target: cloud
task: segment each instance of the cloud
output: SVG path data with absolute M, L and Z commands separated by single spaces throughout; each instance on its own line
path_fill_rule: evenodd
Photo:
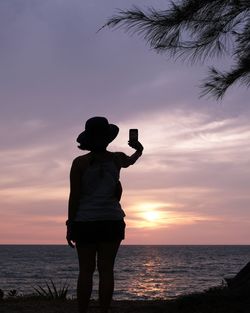
M 145 153 L 138 165 L 123 174 L 126 188 L 125 195 L 125 207 L 128 211 L 128 219 L 130 212 L 136 212 L 135 208 L 141 208 L 144 204 L 147 212 L 147 204 L 167 203 L 171 204 L 154 210 L 154 211 L 169 213 L 176 216 L 176 224 L 183 220 L 196 222 L 204 220 L 212 225 L 215 220 L 228 222 L 234 220 L 239 222 L 250 217 L 247 208 L 250 199 L 248 191 L 250 186 L 249 171 L 249 126 L 244 118 L 240 119 L 229 119 L 210 121 L 210 117 L 203 114 L 190 114 L 186 116 L 184 111 L 169 114 L 165 110 L 136 121 L 130 121 L 130 125 L 137 125 L 141 133 L 142 141 L 145 147 Z M 162 224 L 167 223 L 163 217 Z M 124 130 L 129 125 L 123 125 Z
M 248 205 L 250 198 L 248 194 L 250 184 L 248 152 L 249 127 L 244 118 L 240 119 L 225 119 L 214 121 L 208 115 L 199 113 L 188 114 L 184 111 L 179 110 L 170 112 L 162 110 L 151 114 L 146 114 L 119 123 L 120 133 L 117 139 L 111 146 L 112 150 L 125 151 L 128 155 L 133 152 L 126 144 L 128 137 L 128 129 L 132 127 L 138 127 L 140 136 L 145 148 L 145 153 L 135 166 L 122 170 L 121 178 L 124 186 L 124 193 L 122 203 L 127 215 L 128 228 L 147 232 L 149 228 L 160 228 L 164 237 L 166 229 L 173 226 L 206 223 L 212 225 L 218 221 L 229 223 L 233 220 L 239 222 L 249 218 Z M 47 126 L 44 122 L 35 119 L 24 121 L 21 133 L 26 136 L 33 135 L 35 140 L 40 133 L 41 138 L 16 147 L 2 149 L 4 170 L 1 179 L 1 206 L 11 208 L 4 215 L 6 219 L 22 213 L 22 221 L 29 224 L 31 219 L 43 221 L 54 221 L 66 219 L 66 212 L 68 192 L 68 179 L 70 164 L 78 149 L 73 148 L 70 131 L 65 129 L 59 135 L 66 140 L 60 143 L 57 131 L 49 137 L 45 130 Z M 147 213 L 160 215 L 156 220 L 148 221 Z

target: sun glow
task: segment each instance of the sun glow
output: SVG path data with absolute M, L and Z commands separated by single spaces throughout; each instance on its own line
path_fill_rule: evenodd
M 155 211 L 149 211 L 144 213 L 144 218 L 149 221 L 157 221 L 160 217 L 160 216 L 159 212 Z
M 135 228 L 147 228 L 154 229 L 165 228 L 170 227 L 176 225 L 187 225 L 195 223 L 199 221 L 204 221 L 211 220 L 211 217 L 194 214 L 192 212 L 186 213 L 181 213 L 177 212 L 178 204 L 174 203 L 160 202 L 155 202 L 140 202 L 129 206 L 129 210 L 133 217 L 132 219 L 127 219 L 130 227 Z
M 146 202 L 138 204 L 137 203 L 136 208 L 137 214 L 140 219 L 140 226 L 143 227 L 156 227 L 161 225 L 167 214 L 162 209 L 167 207 L 169 205 L 165 203 L 150 202 L 144 203 Z

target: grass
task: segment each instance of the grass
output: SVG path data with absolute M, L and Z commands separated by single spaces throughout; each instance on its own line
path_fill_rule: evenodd
M 50 280 L 50 284 L 47 282 L 45 282 L 46 287 L 43 287 L 39 285 L 37 287 L 33 287 L 33 288 L 37 294 L 38 295 L 46 298 L 55 300 L 56 299 L 66 300 L 68 292 L 69 286 L 66 282 L 61 286 L 59 287 L 58 288 L 52 280 Z

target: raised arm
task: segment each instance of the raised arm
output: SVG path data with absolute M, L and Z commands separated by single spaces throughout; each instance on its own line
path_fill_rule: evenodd
M 120 152 L 118 153 L 118 157 L 120 164 L 120 166 L 124 168 L 129 167 L 129 166 L 134 164 L 142 154 L 144 148 L 143 148 L 142 144 L 138 141 L 129 141 L 128 143 L 130 147 L 131 147 L 136 150 L 133 154 L 129 156 L 124 153 Z
M 134 164 L 137 160 L 142 154 L 144 148 L 143 148 L 142 144 L 138 141 L 129 141 L 128 143 L 130 147 L 131 147 L 136 150 L 129 158 L 131 164 L 130 165 Z

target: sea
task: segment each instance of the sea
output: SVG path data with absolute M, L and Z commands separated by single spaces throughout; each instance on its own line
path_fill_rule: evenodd
M 115 285 L 114 300 L 136 300 L 171 299 L 178 296 L 206 290 L 210 288 L 224 285 L 224 277 L 232 277 L 250 261 L 250 246 L 222 245 L 218 246 L 176 245 L 122 245 L 118 253 L 115 266 Z M 64 284 L 68 284 L 68 297 L 75 298 L 78 272 L 78 263 L 76 250 L 64 245 L 0 245 L 0 288 L 7 294 L 12 290 L 16 290 L 19 295 L 28 295 L 33 293 L 38 286 L 46 288 L 46 283 L 53 282 L 59 290 Z M 92 298 L 97 300 L 98 288 L 98 275 L 95 271 Z

